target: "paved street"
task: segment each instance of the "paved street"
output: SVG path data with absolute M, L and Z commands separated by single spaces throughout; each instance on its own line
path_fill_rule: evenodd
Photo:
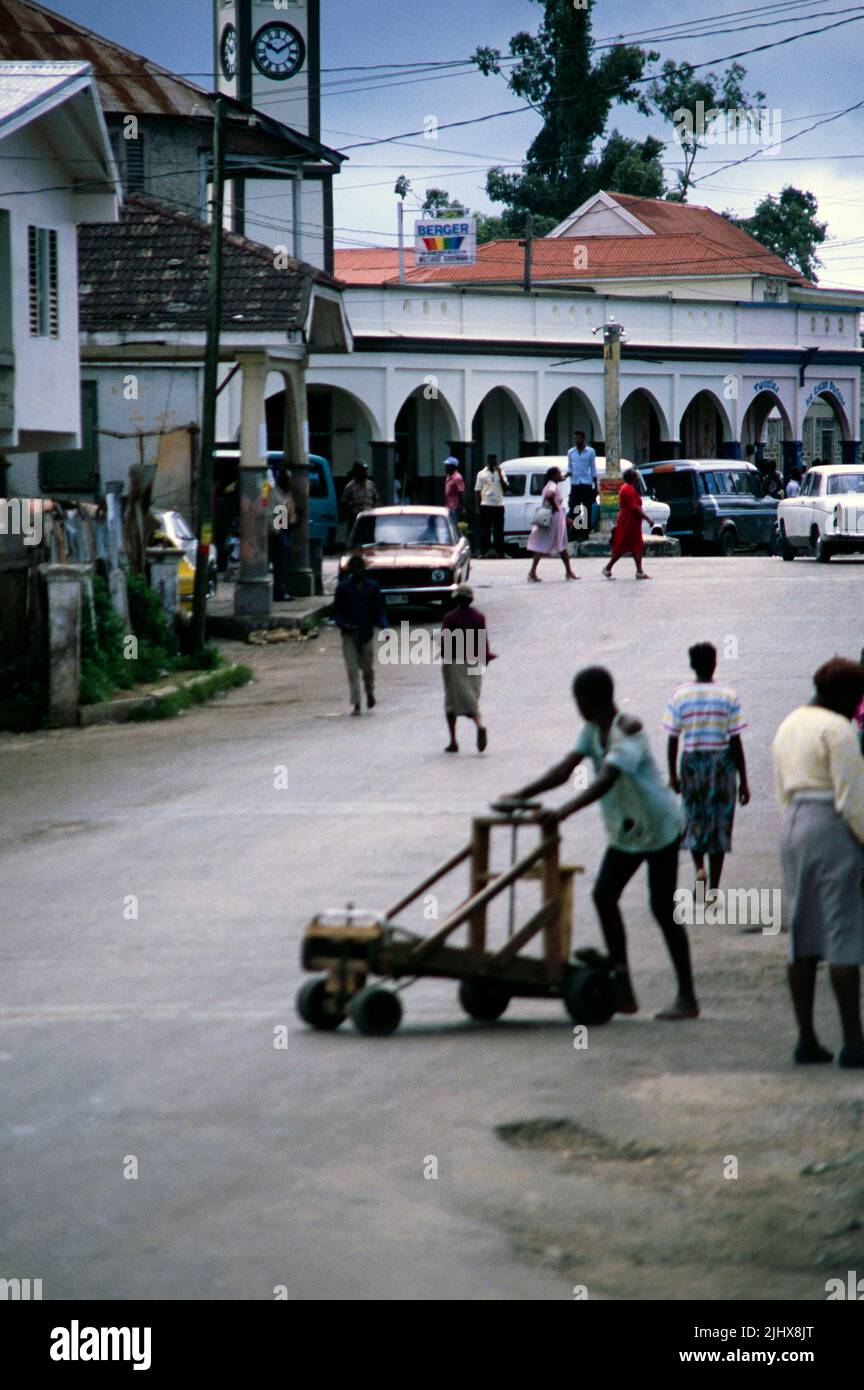
M 466 840 L 471 815 L 560 756 L 579 728 L 568 685 L 578 666 L 600 661 L 613 671 L 623 707 L 643 717 L 659 757 L 664 699 L 687 673 L 687 645 L 708 638 L 724 653 L 717 676 L 737 685 L 750 726 L 745 735 L 753 802 L 739 813 L 726 887 L 777 887 L 777 827 L 768 748 L 781 717 L 810 694 L 811 671 L 835 652 L 857 657 L 862 644 L 862 563 L 738 557 L 656 561 L 652 584 L 635 584 L 627 561 L 604 583 L 599 560 L 575 562 L 582 582 L 564 586 L 560 566 L 544 562 L 542 586 L 527 585 L 522 561 L 477 562 L 472 576 L 498 658 L 483 683 L 490 751 L 476 755 L 465 723 L 460 758 L 446 757 L 440 672 L 411 664 L 380 671 L 380 707 L 362 720 L 350 719 L 337 637 L 329 628 L 316 643 L 230 652 L 257 665 L 257 683 L 170 723 L 0 738 L 2 957 L 2 1274 L 43 1279 L 45 1298 L 270 1299 L 281 1284 L 291 1299 L 569 1300 L 578 1284 L 593 1298 L 822 1298 L 828 1276 L 861 1266 L 864 1098 L 860 1077 L 831 1067 L 795 1072 L 783 973 L 786 939 L 703 925 L 692 933 L 704 1017 L 682 1026 L 652 1021 L 672 983 L 639 875 L 624 897 L 642 1013 L 590 1032 L 588 1050 L 574 1050 L 572 1028 L 559 1003 L 517 1000 L 497 1026 L 470 1024 L 450 982 L 420 981 L 404 993 L 405 1022 L 390 1040 L 310 1033 L 294 1015 L 300 933 L 312 912 L 348 901 L 382 909 Z M 602 845 L 599 811 L 591 807 L 564 827 L 567 859 L 596 869 Z M 587 879 L 577 889 L 575 939 L 597 941 Z M 838 1041 L 834 1007 L 823 987 L 818 1005 L 826 1042 Z M 279 766 L 287 766 L 290 791 L 273 788 Z M 738 1179 L 723 1178 L 727 1156 L 737 1157 Z M 438 1158 L 438 1180 L 422 1176 L 429 1156 Z M 279 1025 L 288 1026 L 288 1048 L 273 1047 Z M 530 1125 L 539 1118 L 569 1122 L 555 1130 Z M 504 1142 L 495 1126 L 525 1125 Z

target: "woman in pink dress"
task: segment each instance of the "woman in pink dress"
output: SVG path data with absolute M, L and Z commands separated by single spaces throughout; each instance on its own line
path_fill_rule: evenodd
M 642 508 L 639 490 L 639 476 L 633 468 L 625 470 L 619 494 L 619 513 L 612 538 L 610 562 L 600 571 L 608 580 L 614 577 L 611 572 L 617 561 L 627 554 L 633 556 L 636 567 L 636 578 L 642 580 L 651 578 L 641 567 L 644 548 L 642 524 L 647 518 Z
M 537 572 L 540 559 L 544 556 L 558 555 L 564 564 L 567 581 L 580 578 L 573 572 L 567 547 L 566 515 L 558 490 L 563 475 L 557 467 L 549 467 L 546 476 L 546 481 L 539 504 L 548 515 L 548 524 L 534 523 L 526 547 L 533 557 L 527 580 L 534 582 L 541 582 Z

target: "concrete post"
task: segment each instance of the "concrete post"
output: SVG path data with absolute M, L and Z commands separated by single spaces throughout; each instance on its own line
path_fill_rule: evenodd
M 108 585 L 111 601 L 115 611 L 124 623 L 126 632 L 130 631 L 130 617 L 125 572 L 126 561 L 123 537 L 122 506 L 122 482 L 110 482 L 105 485 L 106 511 L 106 529 L 109 567 L 108 578 Z
M 179 603 L 179 567 L 184 557 L 183 552 L 171 547 L 153 547 L 147 549 L 146 554 L 150 572 L 149 585 L 159 596 L 168 623 L 172 630 Z
M 395 441 L 372 441 L 370 445 L 372 457 L 372 477 L 379 495 L 380 505 L 388 506 L 393 504 L 395 475 L 396 445 Z
M 272 611 L 272 590 L 270 582 L 267 528 L 265 390 L 268 371 L 267 353 L 239 353 L 236 358 L 242 369 L 240 456 L 238 475 L 240 515 L 240 570 L 235 588 L 234 605 L 235 616 L 269 616 Z
M 604 326 L 603 337 L 605 428 L 606 478 L 618 478 L 620 474 L 621 444 L 620 389 L 620 358 L 622 325 L 610 319 Z
M 51 724 L 57 728 L 77 725 L 78 716 L 82 595 L 82 583 L 87 567 L 80 565 L 41 564 L 38 569 L 46 582 L 48 597 L 49 645 L 50 662 L 49 683 L 49 716 Z
M 284 448 L 286 466 L 291 474 L 291 492 L 296 514 L 296 525 L 291 537 L 286 579 L 289 593 L 294 597 L 308 597 L 315 593 L 315 581 L 309 558 L 309 483 L 308 434 L 304 364 L 299 361 L 282 368 L 285 391 L 284 430 Z

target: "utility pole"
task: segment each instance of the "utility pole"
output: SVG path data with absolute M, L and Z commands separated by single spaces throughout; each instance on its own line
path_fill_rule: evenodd
M 214 117 L 212 160 L 212 215 L 208 283 L 207 320 L 198 498 L 198 541 L 193 602 L 193 646 L 196 653 L 203 651 L 206 641 L 207 571 L 213 532 L 212 519 L 213 456 L 215 448 L 216 415 L 222 299 L 222 268 L 224 197 L 224 132 L 225 106 L 223 100 L 217 96 Z
M 620 364 L 622 325 L 611 318 L 603 325 L 603 344 L 606 478 L 618 477 L 620 473 L 621 446 L 620 393 Z
M 525 239 L 519 243 L 524 249 L 523 289 L 526 293 L 532 289 L 532 261 L 533 239 L 533 217 L 532 213 L 526 213 Z
M 397 204 L 398 251 L 398 282 L 401 286 L 405 284 L 405 256 L 404 233 L 404 200 L 400 199 Z

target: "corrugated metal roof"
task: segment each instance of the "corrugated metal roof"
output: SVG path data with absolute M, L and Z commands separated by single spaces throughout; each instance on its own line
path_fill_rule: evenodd
M 175 76 L 155 63 L 30 0 L 0 0 L 0 59 L 14 60 L 85 61 L 91 64 L 97 79 L 103 109 L 107 112 L 143 115 L 207 116 L 212 112 L 212 98 L 204 89 L 189 81 Z
M 6 122 L 31 110 L 35 111 L 64 88 L 91 73 L 89 66 L 82 62 L 51 63 L 47 62 L 8 62 L 0 60 L 0 128 Z

